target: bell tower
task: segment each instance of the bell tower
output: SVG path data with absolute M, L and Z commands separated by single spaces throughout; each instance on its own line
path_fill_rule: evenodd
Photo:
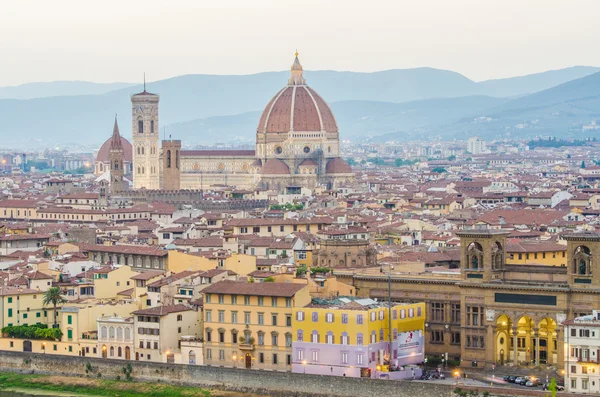
M 511 233 L 506 231 L 485 229 L 480 230 L 475 229 L 471 230 L 465 230 L 455 233 L 460 237 L 461 253 L 461 278 L 466 281 L 480 283 L 502 278 L 505 269 L 506 253 L 506 236 Z
M 131 96 L 132 110 L 132 134 L 133 166 L 133 175 L 134 189 L 160 189 L 160 173 L 159 124 L 159 95 L 146 92 L 146 85 L 144 80 L 144 91 Z
M 181 140 L 170 140 L 162 140 L 162 153 L 161 188 L 165 190 L 180 190 L 180 179 L 181 175 L 180 168 L 180 160 Z
M 124 190 L 125 190 L 124 183 L 124 151 L 118 126 L 116 115 L 113 130 L 113 134 L 111 139 L 109 152 L 110 172 L 110 194 L 113 195 Z

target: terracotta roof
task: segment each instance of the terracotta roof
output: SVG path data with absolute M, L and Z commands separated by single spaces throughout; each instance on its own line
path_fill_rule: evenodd
M 114 245 L 110 246 L 95 244 L 83 244 L 79 244 L 81 250 L 89 252 L 102 252 L 143 255 L 164 257 L 168 256 L 168 251 L 146 246 L 132 245 Z
M 310 166 L 313 167 L 317 167 L 317 165 L 315 161 L 311 159 L 306 159 L 302 161 L 299 166 L 306 167 Z
M 328 174 L 351 173 L 353 172 L 350 166 L 347 162 L 340 158 L 334 158 L 330 160 L 329 160 L 326 166 L 326 173 Z
M 4 200 L 0 201 L 0 207 L 17 208 L 36 208 L 37 206 L 36 202 L 33 200 Z
M 8 235 L 0 236 L 0 241 L 9 241 L 22 240 L 43 239 L 48 239 L 52 237 L 52 235 L 48 234 L 14 234 L 12 235 Z
M 106 140 L 102 145 L 99 150 L 96 156 L 96 161 L 105 163 L 109 162 L 109 155 L 111 144 L 113 138 L 112 136 Z M 124 162 L 132 162 L 132 154 L 133 152 L 132 145 L 127 139 L 120 135 L 121 141 L 121 145 L 124 152 Z
M 261 296 L 292 297 L 301 290 L 306 287 L 306 285 L 291 283 L 253 283 L 224 280 L 214 284 L 206 288 L 201 292 L 205 293 L 246 295 Z
M 266 175 L 275 175 L 279 174 L 284 175 L 290 174 L 290 170 L 287 164 L 285 164 L 282 160 L 276 159 L 269 159 L 261 169 L 260 173 Z
M 338 127 L 330 107 L 315 91 L 307 86 L 303 77 L 301 64 L 295 61 L 292 71 L 292 78 L 288 81 L 288 85 L 281 90 L 269 101 L 260 118 L 257 128 L 257 133 L 286 133 L 291 131 L 304 132 L 338 132 Z
M 171 305 L 159 306 L 141 310 L 135 311 L 131 314 L 137 315 L 154 316 L 164 316 L 169 314 L 174 313 L 194 310 L 186 305 L 180 304 L 175 305 Z
M 157 277 L 163 274 L 165 272 L 161 270 L 151 270 L 149 271 L 143 272 L 139 274 L 133 276 L 129 279 L 136 280 L 149 280 L 153 278 Z
M 255 150 L 182 150 L 180 153 L 182 157 L 210 156 L 219 157 L 231 156 L 236 157 L 255 157 Z

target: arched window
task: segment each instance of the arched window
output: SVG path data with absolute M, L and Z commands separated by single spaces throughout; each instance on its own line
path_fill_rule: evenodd
M 592 275 L 592 257 L 590 249 L 586 246 L 580 246 L 575 249 L 573 257 L 573 274 L 582 275 Z
M 298 330 L 297 333 L 297 341 L 299 342 L 303 342 L 303 332 L 302 330 Z
M 145 149 L 143 145 L 141 148 L 141 152 L 143 156 L 145 153 Z
M 123 328 L 119 327 L 117 329 L 117 339 L 122 340 L 123 338 Z
M 472 242 L 467 248 L 467 268 L 474 270 L 479 270 L 483 269 L 483 249 L 481 245 L 476 242 Z
M 492 266 L 493 270 L 500 270 L 503 268 L 504 262 L 504 256 L 502 246 L 499 242 L 495 242 L 495 243 L 492 247 Z
M 167 168 L 171 168 L 171 151 L 169 150 L 167 150 Z
M 110 350 L 110 357 L 114 357 L 114 346 L 111 346 L 109 350 Z
M 314 330 L 313 329 L 311 336 L 311 343 L 319 343 L 319 335 L 318 331 Z
M 291 347 L 292 345 L 292 334 L 290 333 L 286 333 L 285 336 L 285 346 L 287 347 Z
M 115 329 L 114 327 L 110 327 L 109 330 L 109 338 L 114 339 L 115 337 Z
M 119 169 L 119 165 L 118 160 L 115 160 L 114 163 L 114 170 L 118 170 Z
M 142 119 L 138 119 L 138 132 L 139 134 L 143 134 L 144 130 L 144 124 Z
M 102 327 L 101 328 L 101 336 L 103 339 L 107 338 L 107 328 L 108 327 L 104 326 Z
M 188 361 L 190 365 L 195 365 L 196 363 L 196 355 L 195 351 L 191 350 L 189 353 L 189 361 Z
M 357 339 L 356 344 L 359 345 L 363 345 L 364 343 L 363 334 L 361 333 L 357 333 L 356 337 Z
M 154 120 L 151 120 L 151 124 L 150 131 L 151 134 L 154 134 L 155 131 L 154 126 L 155 122 L 154 124 Z
M 125 340 L 128 341 L 131 339 L 131 332 L 129 328 L 126 328 L 125 331 Z
M 380 342 L 383 342 L 384 340 L 384 331 L 385 330 L 381 329 L 380 328 L 379 335 Z
M 120 347 L 118 347 L 117 353 L 118 357 L 122 357 L 122 348 Z
M 326 343 L 329 344 L 334 344 L 335 342 L 335 340 L 333 332 L 329 331 L 326 335 Z
M 179 161 L 179 150 L 176 150 L 176 167 L 178 170 L 180 166 Z
M 377 342 L 376 337 L 376 331 L 373 330 L 371 333 L 371 338 L 370 343 L 374 344 L 375 343 Z
M 343 345 L 348 345 L 349 343 L 349 337 L 347 332 L 343 332 L 341 336 L 340 344 L 341 343 Z

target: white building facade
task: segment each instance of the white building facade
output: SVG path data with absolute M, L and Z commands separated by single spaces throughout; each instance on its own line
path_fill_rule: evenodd
M 594 310 L 591 315 L 581 316 L 563 323 L 565 331 L 565 350 L 564 354 L 565 360 L 564 366 L 565 370 L 565 389 L 567 392 L 580 394 L 600 394 L 600 311 Z

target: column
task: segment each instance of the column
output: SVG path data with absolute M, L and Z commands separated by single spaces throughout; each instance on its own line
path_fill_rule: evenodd
M 563 342 L 564 344 L 563 337 L 560 331 L 563 331 L 562 327 L 557 326 L 555 332 L 556 332 L 557 350 L 557 363 L 553 362 L 552 354 L 550 355 L 549 364 L 555 365 L 557 368 L 561 368 L 565 369 L 564 360 L 564 347 Z M 548 339 L 550 340 L 548 342 L 553 348 L 554 346 L 551 335 L 549 335 Z
M 535 361 L 535 365 L 538 366 L 540 365 L 540 339 L 539 328 L 534 328 L 533 331 L 534 331 L 534 335 L 536 342 Z
M 513 362 L 514 366 L 518 366 L 518 344 L 517 331 L 518 327 L 514 326 L 512 327 L 513 333 L 513 345 L 514 343 L 513 350 Z
M 486 342 L 485 350 L 486 354 L 485 355 L 486 364 L 496 363 L 498 355 L 496 351 L 497 345 L 496 330 L 497 326 L 495 325 L 488 325 L 487 328 L 486 339 L 485 344 Z

